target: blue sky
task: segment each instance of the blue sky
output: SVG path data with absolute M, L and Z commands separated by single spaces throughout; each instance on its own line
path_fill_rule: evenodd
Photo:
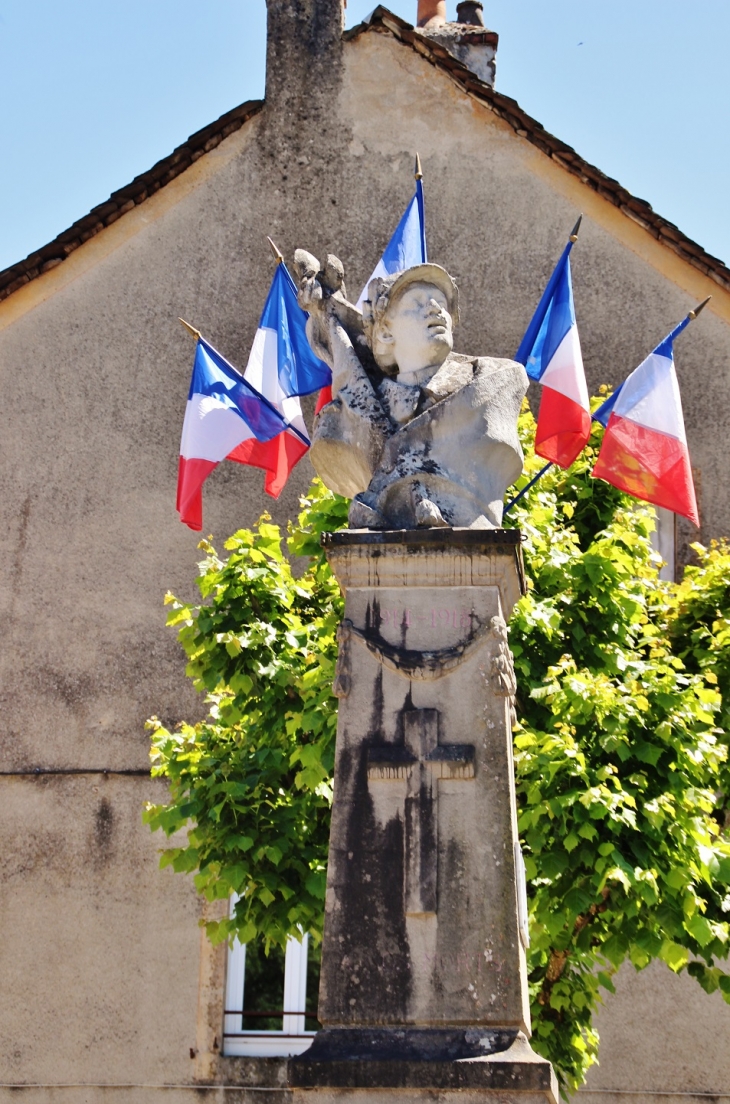
M 121 6 L 94 0 L 0 0 L 0 165 L 0 269 L 48 241 L 195 131 L 245 99 L 264 95 L 265 0 L 128 0 Z M 610 4 L 589 0 L 485 0 L 486 23 L 500 34 L 497 87 L 578 152 L 652 205 L 710 252 L 730 263 L 730 93 L 725 56 L 730 35 L 729 0 L 615 0 Z M 374 6 L 373 0 L 348 0 L 348 26 L 360 21 Z M 417 0 L 390 0 L 389 9 L 412 22 Z M 454 17 L 456 0 L 448 0 L 450 17 Z

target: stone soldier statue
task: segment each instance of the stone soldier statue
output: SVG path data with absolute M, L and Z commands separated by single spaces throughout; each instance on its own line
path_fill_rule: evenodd
M 523 366 L 509 359 L 469 356 L 453 352 L 453 327 L 458 321 L 458 290 L 452 277 L 438 264 L 422 264 L 390 276 L 372 280 L 362 313 L 346 299 L 342 262 L 329 255 L 323 267 L 309 252 L 296 251 L 300 305 L 310 313 L 307 333 L 313 348 L 333 369 L 333 401 L 322 409 L 314 424 L 311 458 L 316 471 L 331 490 L 353 499 L 349 516 L 351 529 L 410 529 L 441 526 L 487 529 L 501 526 L 504 492 L 522 471 L 523 456 L 515 426 L 528 381 Z
M 322 1027 L 306 1052 L 291 1060 L 287 1074 L 294 1104 L 421 1104 L 425 1099 L 464 1104 L 556 1104 L 557 1088 L 551 1065 L 531 1050 L 526 956 L 529 926 L 512 769 L 514 672 L 507 639 L 508 616 L 524 588 L 520 533 L 501 528 L 503 494 L 523 468 L 516 423 L 527 383 L 524 367 L 510 360 L 454 354 L 452 329 L 458 318 L 458 288 L 444 268 L 427 263 L 370 283 L 362 313 L 347 300 L 341 262 L 298 251 L 299 302 L 310 314 L 306 330 L 312 347 L 333 369 L 333 397 L 315 420 L 311 458 L 328 487 L 352 499 L 348 529 L 323 535 L 327 558 L 345 598 L 334 692 L 340 697 L 318 1013 Z

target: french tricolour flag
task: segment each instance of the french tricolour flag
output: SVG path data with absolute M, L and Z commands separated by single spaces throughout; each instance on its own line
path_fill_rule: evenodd
M 420 162 L 417 158 L 416 179 L 416 190 L 386 248 L 361 293 L 356 305 L 360 310 L 368 296 L 370 282 L 377 277 L 384 277 L 423 263 L 427 263 L 427 253 L 425 223 L 425 208 L 423 184 L 420 174 Z M 321 392 L 317 401 L 315 414 L 332 400 L 331 387 L 326 387 Z
M 202 530 L 202 485 L 208 476 L 223 459 L 240 459 L 236 452 L 250 442 L 270 443 L 285 431 L 286 423 L 283 415 L 248 383 L 206 340 L 199 336 L 197 345 L 181 440 L 177 496 L 177 508 L 182 521 L 194 530 Z
M 552 275 L 514 359 L 525 365 L 529 376 L 543 385 L 535 438 L 535 450 L 539 455 L 563 468 L 569 468 L 589 440 L 591 421 L 589 400 L 575 315 L 570 264 L 571 239 L 566 247 Z
M 182 435 L 177 507 L 183 521 L 196 531 L 202 528 L 202 483 L 223 458 L 262 468 L 266 472 L 265 491 L 277 498 L 293 468 L 311 445 L 297 396 L 315 391 L 331 382 L 331 369 L 313 354 L 306 337 L 306 314 L 297 304 L 295 287 L 283 262 L 278 264 L 243 376 L 203 339 L 199 337 Z
M 417 178 L 415 192 L 384 252 L 361 293 L 356 305 L 361 309 L 364 302 L 368 297 L 369 284 L 373 279 L 390 275 L 422 263 L 427 263 L 427 253 L 425 227 L 425 205 L 422 179 Z
M 303 419 L 298 396 L 311 393 L 329 385 L 331 381 L 331 369 L 312 352 L 306 336 L 306 313 L 298 306 L 295 286 L 284 263 L 280 262 L 277 266 L 243 378 L 282 414 L 288 428 L 271 441 L 262 441 L 252 438 L 242 443 L 233 459 L 266 470 L 265 491 L 273 497 L 279 496 L 293 468 L 309 448 L 309 438 Z
M 594 418 L 607 426 L 598 458 L 592 473 L 637 498 L 680 514 L 699 526 L 699 519 L 678 383 L 673 356 L 673 341 L 690 321 L 689 316 L 636 368 L 621 386 L 594 414 Z

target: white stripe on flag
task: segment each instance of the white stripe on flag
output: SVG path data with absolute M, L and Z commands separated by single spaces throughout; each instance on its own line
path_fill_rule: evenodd
M 575 402 L 588 412 L 590 408 L 589 399 L 577 327 L 574 323 L 565 335 L 539 381 L 543 386 L 547 386 Z
M 200 459 L 212 462 L 220 462 L 235 448 L 244 441 L 254 436 L 245 421 L 234 411 L 215 397 L 193 394 L 187 403 L 180 449 L 181 456 L 185 459 Z
M 286 395 L 279 382 L 278 367 L 278 336 L 276 331 L 267 327 L 258 327 L 244 375 L 244 379 L 278 409 L 287 423 L 293 425 L 309 439 L 303 419 L 299 397 Z
M 310 441 L 309 435 L 302 414 L 298 397 L 284 399 L 283 407 L 283 411 L 287 424 L 298 430 L 303 436 L 306 442 Z
M 686 436 L 680 394 L 673 359 L 652 353 L 634 371 L 625 382 L 614 407 L 614 413 L 646 428 L 658 431 L 686 443 Z
M 270 402 L 278 406 L 285 395 L 279 383 L 278 370 L 278 337 L 275 330 L 260 326 L 256 333 L 246 369 L 244 373 L 244 379 Z

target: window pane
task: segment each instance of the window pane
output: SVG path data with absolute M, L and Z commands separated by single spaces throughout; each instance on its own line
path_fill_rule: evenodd
M 268 956 L 264 952 L 264 945 L 262 941 L 246 944 L 246 951 L 243 1024 L 246 1031 L 255 1031 L 282 1030 L 285 954 L 283 948 L 271 947 Z
M 316 946 L 310 936 L 308 951 L 306 997 L 306 1006 L 305 1031 L 317 1031 L 321 1026 L 316 1017 L 318 1004 L 321 958 L 321 942 Z

